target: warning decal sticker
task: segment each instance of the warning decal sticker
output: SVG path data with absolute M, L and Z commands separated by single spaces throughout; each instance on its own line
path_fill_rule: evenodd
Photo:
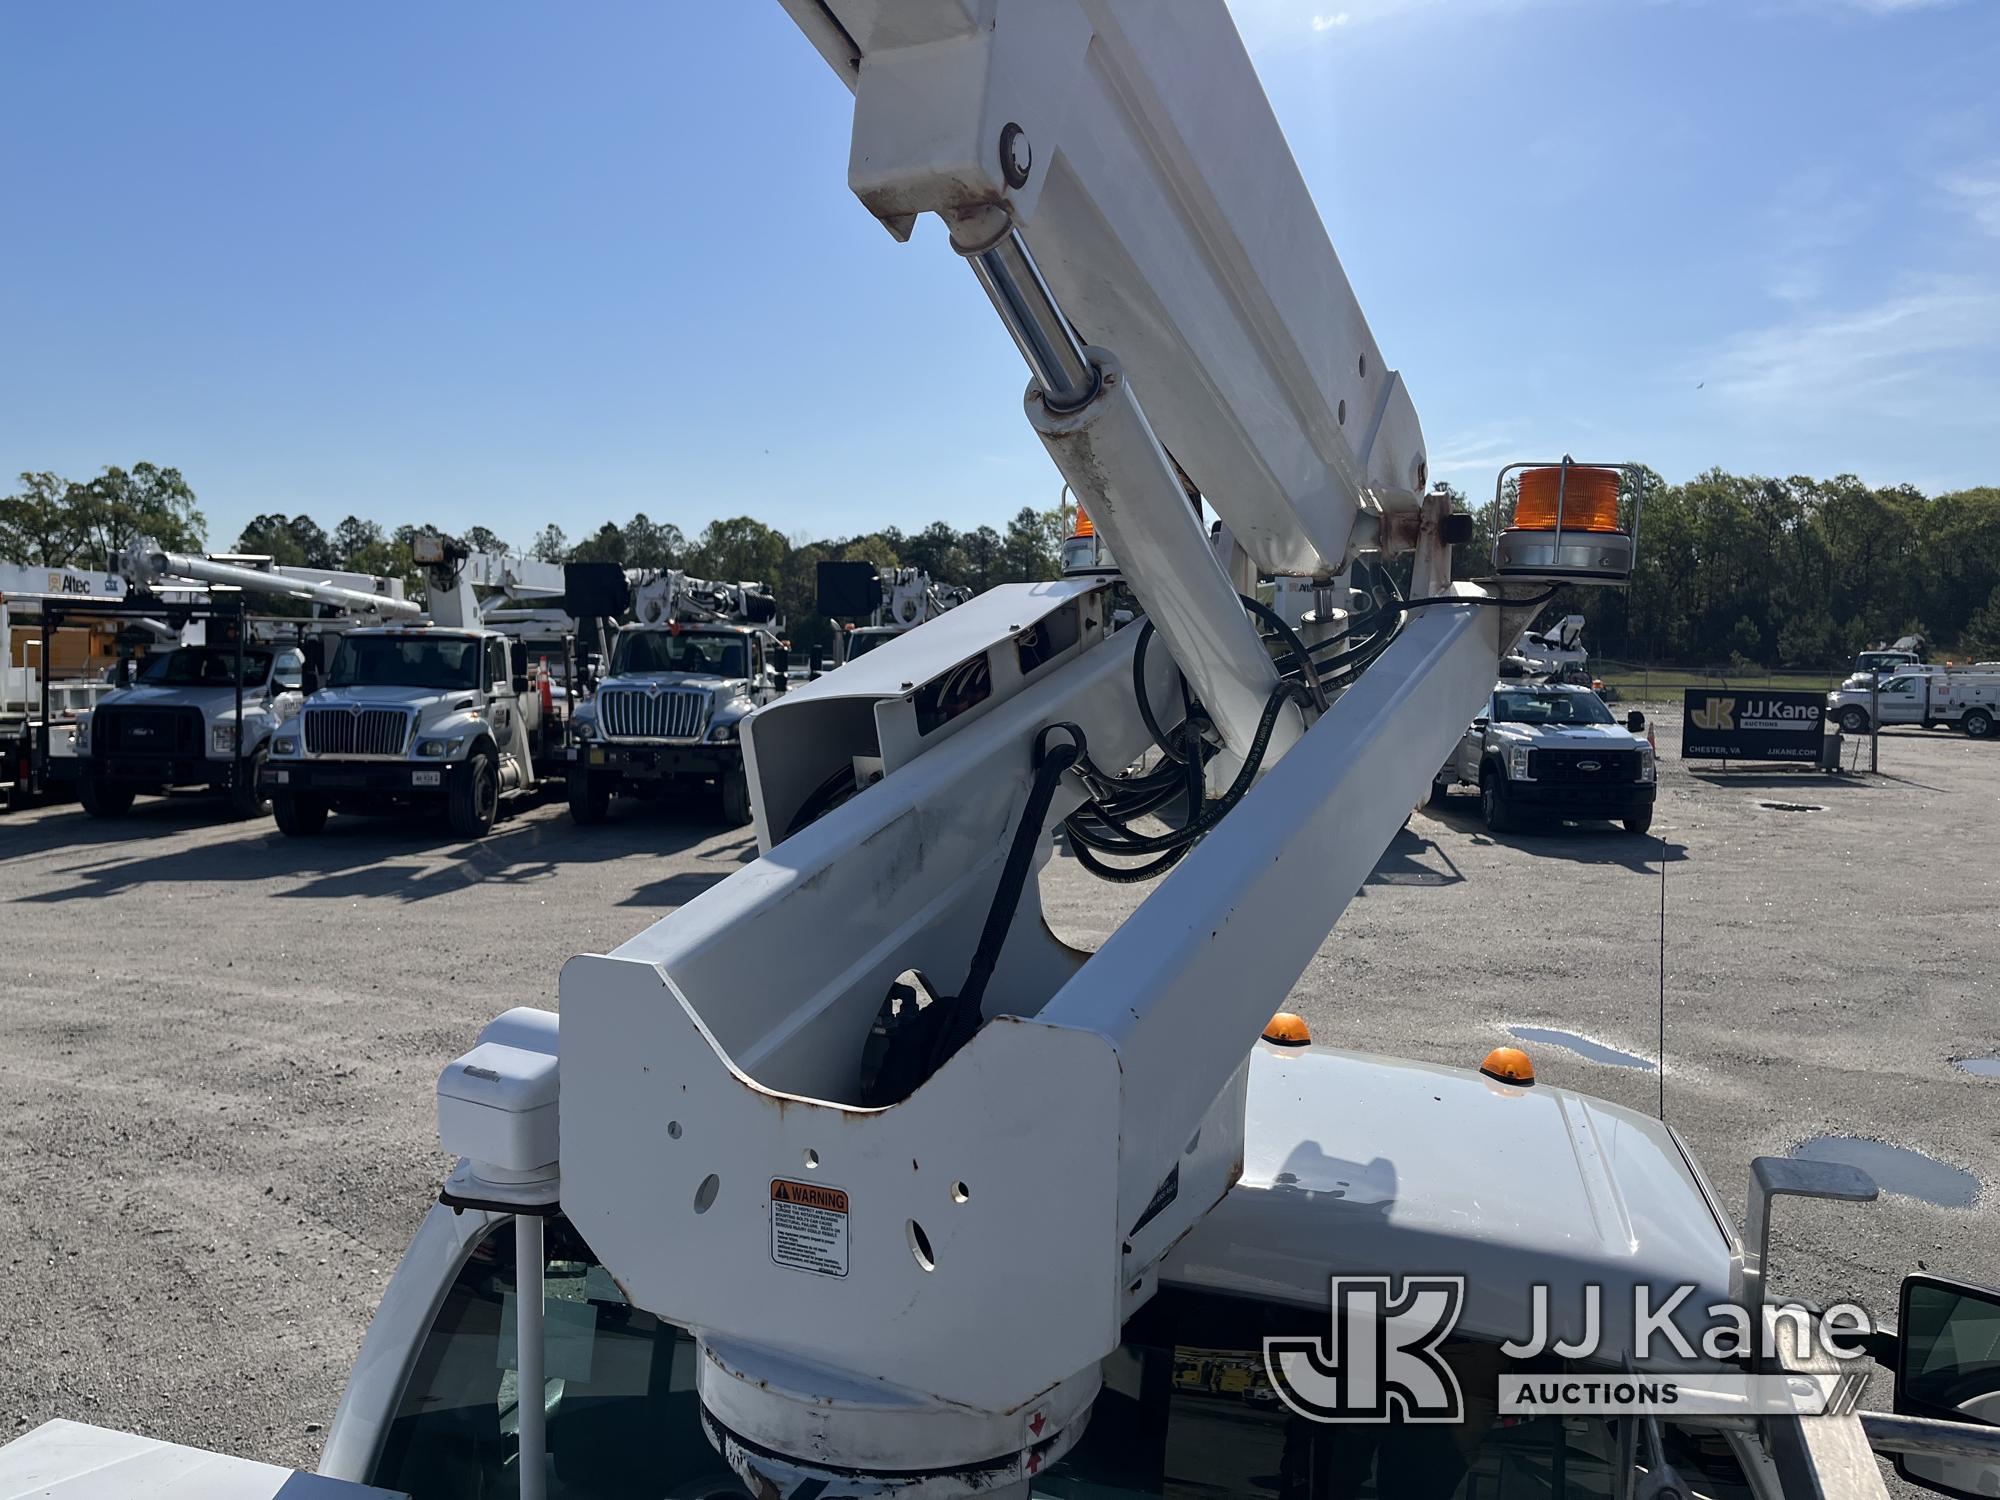
M 771 1256 L 778 1265 L 843 1278 L 849 1270 L 849 1196 L 843 1189 L 774 1178 L 770 1185 Z

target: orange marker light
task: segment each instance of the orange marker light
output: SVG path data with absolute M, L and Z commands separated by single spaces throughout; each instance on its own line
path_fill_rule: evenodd
M 1094 524 L 1086 511 L 1080 503 L 1076 509 L 1075 522 L 1071 532 L 1072 537 L 1091 537 L 1095 535 Z
M 1272 1016 L 1262 1034 L 1263 1040 L 1282 1046 L 1299 1047 L 1309 1045 L 1311 1040 L 1309 1029 L 1303 1018 L 1294 1013 L 1280 1011 Z
M 1532 1086 L 1535 1082 L 1534 1068 L 1526 1053 L 1520 1049 L 1508 1045 L 1492 1049 L 1483 1061 L 1480 1071 L 1484 1076 L 1503 1083 L 1519 1086 Z
M 1572 465 L 1565 471 L 1560 465 L 1521 471 L 1513 524 L 1516 529 L 1553 531 L 1557 524 L 1558 499 L 1560 494 L 1563 531 L 1620 532 L 1618 502 L 1621 476 L 1617 470 Z

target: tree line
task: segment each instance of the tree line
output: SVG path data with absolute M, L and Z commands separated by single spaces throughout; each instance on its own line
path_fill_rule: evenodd
M 829 645 L 836 625 L 816 612 L 816 571 L 820 560 L 865 560 L 884 568 L 918 567 L 937 581 L 984 589 L 999 584 L 1057 578 L 1063 526 L 1059 513 L 1023 507 L 1002 530 L 986 525 L 963 531 L 941 520 L 912 533 L 893 528 L 815 539 L 789 536 L 749 516 L 716 519 L 690 539 L 677 525 L 637 514 L 624 524 L 608 521 L 573 543 L 553 522 L 518 546 L 480 525 L 459 534 L 419 523 L 390 526 L 350 514 L 329 529 L 307 514 L 265 513 L 251 518 L 229 550 L 268 557 L 280 565 L 333 569 L 404 580 L 413 591 L 422 583 L 411 552 L 418 534 L 436 531 L 477 552 L 518 552 L 548 562 L 607 562 L 630 568 L 679 569 L 708 580 L 764 582 L 772 588 L 789 635 L 798 650 Z M 133 538 L 151 537 L 170 550 L 202 552 L 207 523 L 180 471 L 140 463 L 128 471 L 110 467 L 96 479 L 75 483 L 51 473 L 23 473 L 17 493 L 0 498 L 0 560 L 114 570 Z
M 1832 668 L 1866 645 L 1921 634 L 1942 654 L 2000 658 L 2000 488 L 1984 487 L 1928 496 L 1908 485 L 1872 487 L 1853 477 L 1768 479 L 1712 469 L 1680 485 L 1642 468 L 1627 479 L 1627 499 L 1640 501 L 1639 563 L 1631 590 L 1572 590 L 1594 654 L 1662 665 Z M 835 627 L 814 612 L 816 564 L 823 559 L 868 560 L 880 567 L 919 566 L 940 582 L 985 587 L 1057 577 L 1062 520 L 1057 512 L 1024 507 L 1004 526 L 961 530 L 941 520 L 912 533 L 895 528 L 816 539 L 788 536 L 748 515 L 712 521 L 694 537 L 642 513 L 621 525 L 610 520 L 573 543 L 556 523 L 547 525 L 518 548 L 541 561 L 608 561 L 629 567 L 679 568 L 704 578 L 768 582 L 799 649 L 825 644 Z M 141 463 L 76 483 L 50 473 L 23 473 L 16 493 L 0 498 L 0 561 L 111 568 L 133 537 L 151 536 L 174 550 L 202 551 L 207 523 L 180 471 Z M 235 540 L 235 551 L 268 555 L 279 563 L 417 579 L 410 546 L 423 525 L 385 526 L 350 514 L 329 530 L 307 515 L 255 516 Z M 1480 577 L 1512 497 L 1475 509 L 1475 541 L 1457 552 L 1459 576 Z M 475 550 L 508 551 L 507 542 L 482 526 L 456 538 Z

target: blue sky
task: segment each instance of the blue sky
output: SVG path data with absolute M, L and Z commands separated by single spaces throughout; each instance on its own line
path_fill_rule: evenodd
M 749 512 L 798 535 L 993 520 L 1055 501 L 1060 481 L 1019 413 L 1023 366 L 935 225 L 898 247 L 844 189 L 850 97 L 770 0 L 301 6 L 192 0 L 0 7 L 0 474 L 47 468 L 77 477 L 142 459 L 181 466 L 202 498 L 218 548 L 259 510 L 488 526 L 518 543 L 549 518 L 575 534 L 640 510 L 693 532 L 712 517 Z M 1503 461 L 1559 453 L 1644 460 L 1677 480 L 1708 466 L 1905 480 L 1935 491 L 2000 477 L 2000 0 L 1235 0 L 1238 23 L 1386 357 L 1405 372 L 1440 475 L 1479 495 Z

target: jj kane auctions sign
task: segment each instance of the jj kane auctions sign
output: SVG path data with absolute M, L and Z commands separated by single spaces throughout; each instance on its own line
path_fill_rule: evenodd
M 1817 762 L 1820 756 L 1826 700 L 1823 693 L 1772 691 L 1756 689 L 1690 689 L 1685 690 L 1682 759 L 1738 759 Z

